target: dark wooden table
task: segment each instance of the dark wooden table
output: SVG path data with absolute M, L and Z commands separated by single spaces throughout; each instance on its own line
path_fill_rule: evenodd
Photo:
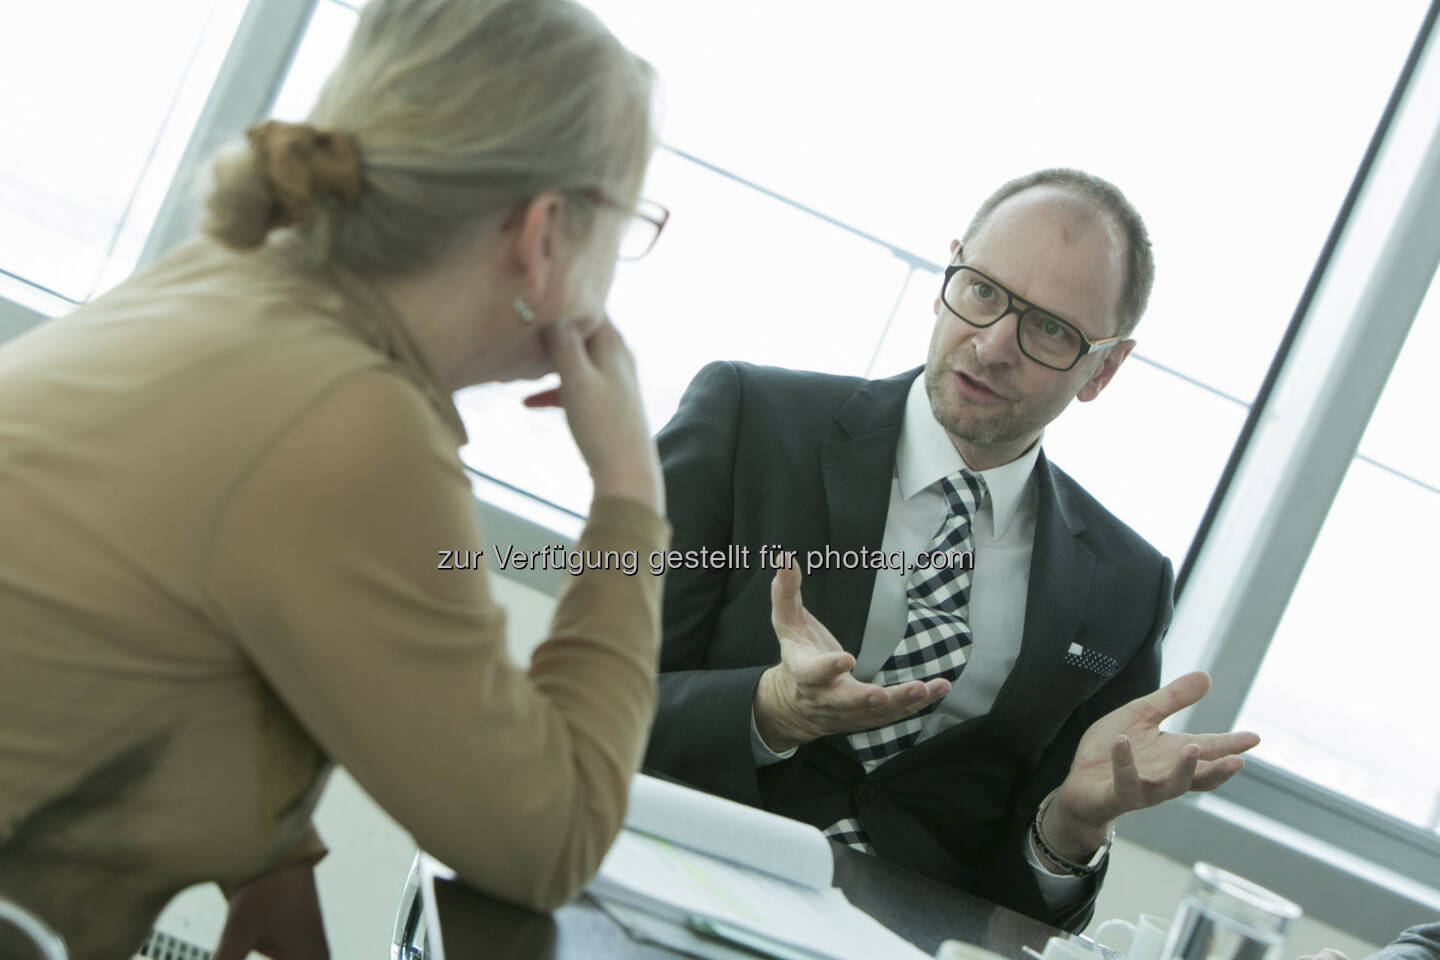
M 639 943 L 597 906 L 583 897 L 552 914 L 540 914 L 493 899 L 458 881 L 435 879 L 435 907 L 442 932 L 445 960 L 593 960 L 612 957 L 627 960 L 674 960 L 676 953 L 657 946 Z M 1021 958 L 1022 945 L 1041 950 L 1049 937 L 1065 934 L 1054 928 L 876 858 L 836 845 L 835 883 L 855 905 L 922 950 L 933 955 L 943 940 L 954 939 L 974 944 L 1013 960 Z

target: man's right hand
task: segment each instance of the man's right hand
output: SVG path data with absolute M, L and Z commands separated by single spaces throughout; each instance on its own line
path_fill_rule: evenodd
M 754 699 L 755 726 L 768 747 L 778 753 L 830 734 L 855 732 L 893 723 L 942 698 L 951 689 L 949 680 L 912 681 L 888 687 L 858 681 L 851 673 L 856 661 L 803 605 L 800 591 L 801 576 L 792 556 L 790 566 L 779 568 L 772 582 L 772 623 L 779 641 L 782 661 L 762 674 Z

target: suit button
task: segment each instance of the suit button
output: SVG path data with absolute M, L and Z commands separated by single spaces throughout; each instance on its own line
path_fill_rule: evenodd
M 871 785 L 867 783 L 859 785 L 856 789 L 855 795 L 858 800 L 863 802 L 867 802 L 873 799 L 875 795 L 875 788 Z

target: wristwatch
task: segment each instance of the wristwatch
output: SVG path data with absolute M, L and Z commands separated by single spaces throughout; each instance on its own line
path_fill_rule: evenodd
M 1031 824 L 1031 837 L 1039 851 L 1063 871 L 1076 877 L 1089 877 L 1096 873 L 1104 863 L 1113 844 L 1115 833 L 1113 823 L 1103 840 L 1088 862 L 1083 864 L 1072 861 L 1056 853 L 1045 840 L 1040 829 L 1040 824 L 1048 807 L 1058 792 L 1058 788 L 1053 790 L 1043 799 Z

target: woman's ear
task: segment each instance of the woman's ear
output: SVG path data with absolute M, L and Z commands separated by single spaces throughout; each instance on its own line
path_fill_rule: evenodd
M 548 192 L 539 194 L 507 218 L 501 229 L 510 236 L 510 258 L 521 279 L 520 295 L 532 304 L 540 302 L 559 279 L 560 255 L 565 242 L 564 203 L 559 193 Z

